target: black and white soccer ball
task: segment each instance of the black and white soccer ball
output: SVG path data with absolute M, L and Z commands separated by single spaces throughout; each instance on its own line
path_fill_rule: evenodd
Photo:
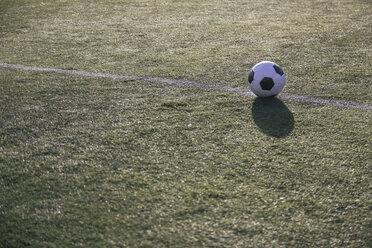
M 252 92 L 256 95 L 260 97 L 266 97 L 275 96 L 279 94 L 283 89 L 285 85 L 285 76 L 284 72 L 280 66 L 275 63 L 268 61 L 262 61 L 254 66 L 251 70 L 249 74 L 248 79 L 249 86 Z

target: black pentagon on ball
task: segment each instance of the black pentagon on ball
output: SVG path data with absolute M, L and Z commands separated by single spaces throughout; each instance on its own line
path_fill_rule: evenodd
M 284 73 L 281 67 L 275 64 L 273 66 L 275 70 L 278 74 L 282 76 Z
M 272 79 L 273 78 L 265 77 L 261 80 L 260 85 L 263 90 L 267 90 L 267 91 L 271 90 L 274 86 L 274 83 Z
M 248 82 L 251 83 L 252 83 L 252 82 L 254 78 L 254 72 L 255 71 L 251 70 L 248 77 Z

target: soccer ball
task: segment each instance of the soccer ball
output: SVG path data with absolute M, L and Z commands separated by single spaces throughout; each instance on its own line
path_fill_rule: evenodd
M 256 95 L 260 97 L 266 97 L 275 96 L 279 94 L 283 90 L 285 83 L 285 75 L 281 67 L 273 62 L 267 61 L 262 61 L 254 66 L 251 70 L 249 74 L 248 79 L 249 86 L 252 92 Z

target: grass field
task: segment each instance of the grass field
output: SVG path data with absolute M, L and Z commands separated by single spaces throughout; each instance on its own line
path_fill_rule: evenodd
M 0 68 L 0 247 L 333 247 L 372 247 L 372 111 L 285 100 L 279 98 L 263 99 L 242 96 L 229 92 L 131 80 L 118 80 L 51 73 Z M 287 78 L 285 94 L 372 105 L 372 3 L 367 0 L 301 0 L 291 1 L 151 0 L 54 0 L 0 0 L 0 63 L 5 63 L 122 75 L 156 77 L 224 86 L 248 88 L 247 77 L 251 66 L 263 60 L 271 60 L 282 66 Z

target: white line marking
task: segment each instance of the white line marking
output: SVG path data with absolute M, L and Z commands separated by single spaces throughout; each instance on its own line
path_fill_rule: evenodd
M 125 80 L 134 80 L 151 82 L 158 83 L 164 83 L 172 85 L 177 85 L 181 86 L 199 88 L 232 92 L 244 96 L 252 97 L 256 96 L 247 88 L 242 88 L 225 86 L 205 84 L 197 83 L 188 81 L 176 80 L 161 78 L 143 77 L 133 76 L 111 75 L 113 74 L 96 73 L 80 71 L 48 68 L 27 66 L 21 65 L 12 64 L 4 63 L 0 63 L 0 67 L 6 68 L 26 70 L 31 71 L 46 72 L 50 72 L 64 74 L 76 75 L 88 77 L 108 78 L 112 79 Z M 359 109 L 372 110 L 372 106 L 368 105 L 364 105 L 346 102 L 329 100 L 324 99 L 290 95 L 280 94 L 279 98 L 293 101 L 304 102 L 319 104 L 324 105 Z

